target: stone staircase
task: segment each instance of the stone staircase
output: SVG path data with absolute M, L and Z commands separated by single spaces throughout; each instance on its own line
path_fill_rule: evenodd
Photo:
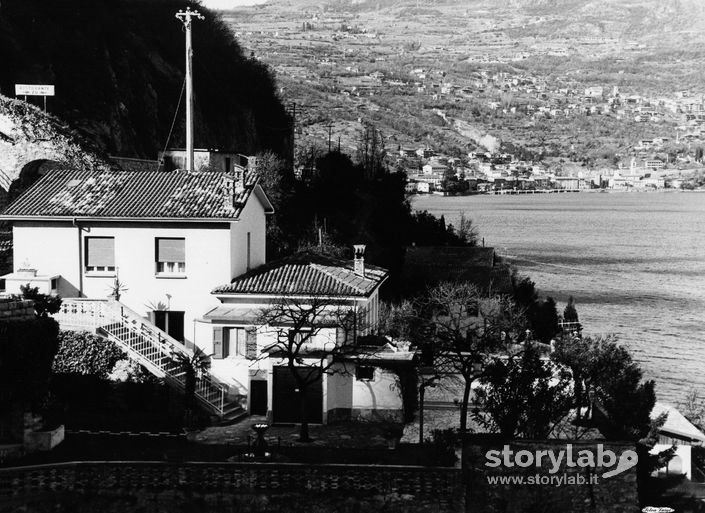
M 131 359 L 139 363 L 154 375 L 180 390 L 184 390 L 186 373 L 183 367 L 175 358 L 179 353 L 191 359 L 194 355 L 193 351 L 171 337 L 152 323 L 116 300 L 63 299 L 60 311 L 53 316 L 64 330 L 84 330 L 94 332 L 113 341 L 126 352 Z M 196 396 L 199 404 L 209 412 L 218 417 L 220 424 L 230 424 L 238 422 L 248 415 L 241 405 L 241 396 L 222 383 L 207 370 L 197 371 L 196 384 Z

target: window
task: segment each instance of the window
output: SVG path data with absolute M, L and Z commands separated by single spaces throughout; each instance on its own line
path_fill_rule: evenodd
M 156 274 L 172 274 L 185 273 L 185 238 L 155 238 L 155 248 Z
M 225 356 L 229 356 L 246 357 L 246 352 L 247 334 L 245 328 L 228 328 L 223 330 L 224 336 Z
M 86 272 L 101 273 L 110 273 L 115 272 L 114 237 L 86 237 L 85 242 L 85 266 Z
M 370 381 L 374 380 L 374 374 L 375 368 L 370 366 L 361 366 L 357 365 L 355 373 L 357 381 Z
M 0 292 L 4 292 L 6 289 L 6 280 L 4 279 L 0 279 Z
M 58 290 L 58 278 L 53 278 L 51 279 L 50 288 L 52 293 L 56 293 Z

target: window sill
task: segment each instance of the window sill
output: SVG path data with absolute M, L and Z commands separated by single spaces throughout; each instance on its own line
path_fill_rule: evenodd
M 187 275 L 186 274 L 174 273 L 157 273 L 156 275 L 155 273 L 155 278 L 160 279 L 187 279 Z
M 117 274 L 114 272 L 84 272 L 84 276 L 88 278 L 116 278 Z

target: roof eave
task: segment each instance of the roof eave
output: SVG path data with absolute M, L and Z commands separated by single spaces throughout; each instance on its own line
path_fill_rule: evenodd
M 0 215 L 0 221 L 46 221 L 57 222 L 61 221 L 80 222 L 176 222 L 199 223 L 224 223 L 237 222 L 241 219 L 238 217 L 229 218 L 221 217 L 121 217 L 110 216 L 108 217 L 94 216 L 52 216 Z
M 266 214 L 270 215 L 275 213 L 275 210 L 272 204 L 263 188 L 257 182 L 253 188 L 253 191 L 255 195 L 262 205 Z
M 362 295 L 356 296 L 352 295 L 312 294 L 278 294 L 251 292 L 219 292 L 213 291 L 210 293 L 220 300 L 230 298 L 266 299 L 264 300 L 279 299 L 304 300 L 310 300 L 314 299 L 319 300 L 356 301 L 368 299 L 370 295 Z

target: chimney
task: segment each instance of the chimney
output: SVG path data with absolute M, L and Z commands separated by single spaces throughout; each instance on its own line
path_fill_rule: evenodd
M 245 188 L 246 172 L 245 168 L 236 164 L 233 166 L 234 186 L 234 195 L 236 196 L 243 192 Z
M 365 277 L 365 272 L 364 257 L 366 246 L 361 244 L 359 245 L 354 245 L 354 268 L 353 266 L 354 273 L 362 277 Z

